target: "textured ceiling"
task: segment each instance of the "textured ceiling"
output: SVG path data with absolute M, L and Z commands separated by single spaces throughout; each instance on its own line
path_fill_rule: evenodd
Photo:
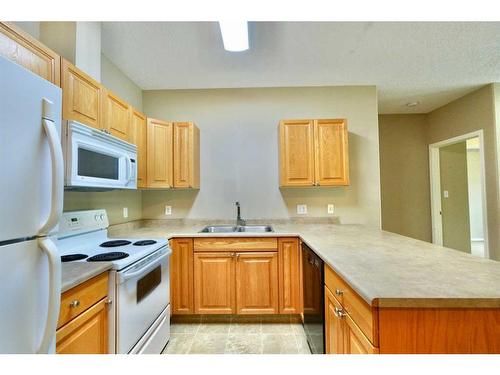
M 353 22 L 249 22 L 250 50 L 243 52 L 228 52 L 224 50 L 218 26 L 216 22 L 102 22 L 102 52 L 144 90 L 168 89 L 352 85 L 376 85 L 378 89 L 380 113 L 427 113 L 487 83 L 500 81 L 500 23 L 411 22 L 407 23 Z M 409 108 L 404 104 L 419 101 L 419 106 Z

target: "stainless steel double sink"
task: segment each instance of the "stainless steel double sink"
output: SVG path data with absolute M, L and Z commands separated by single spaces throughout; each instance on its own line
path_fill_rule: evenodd
M 271 225 L 246 225 L 242 226 L 222 225 L 215 225 L 213 226 L 207 226 L 202 229 L 199 233 L 232 233 L 245 232 L 256 233 L 275 232 Z

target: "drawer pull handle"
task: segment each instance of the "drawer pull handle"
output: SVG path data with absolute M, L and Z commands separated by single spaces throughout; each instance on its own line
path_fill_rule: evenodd
M 337 289 L 336 288 L 335 293 L 337 296 L 343 295 L 343 291 L 339 289 Z
M 339 318 L 342 318 L 346 316 L 346 314 L 343 310 L 343 309 L 335 307 L 334 310 L 334 315 Z
M 69 304 L 70 308 L 75 308 L 79 306 L 80 305 L 80 301 L 79 300 L 75 300 L 73 301 Z

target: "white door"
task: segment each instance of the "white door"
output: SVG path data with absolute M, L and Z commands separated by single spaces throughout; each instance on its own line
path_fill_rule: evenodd
M 52 102 L 52 116 L 57 130 L 60 135 L 61 119 L 61 89 L 49 82 L 12 62 L 0 57 L 0 185 L 2 190 L 0 196 L 0 242 L 10 240 L 35 236 L 47 219 L 51 206 L 52 173 L 50 149 L 47 134 L 42 124 L 42 103 L 44 98 Z
M 0 294 L 1 298 L 0 309 L 0 353 L 37 353 L 47 316 L 48 290 L 48 263 L 47 258 L 43 252 L 38 246 L 37 240 L 30 240 L 0 247 Z
M 60 301 L 61 265 L 54 243 L 48 238 L 38 236 L 49 233 L 57 224 L 62 210 L 63 186 L 63 165 L 60 139 L 61 107 L 61 89 L 12 62 L 0 57 L 0 240 L 0 353 L 20 353 L 53 352 L 55 331 Z

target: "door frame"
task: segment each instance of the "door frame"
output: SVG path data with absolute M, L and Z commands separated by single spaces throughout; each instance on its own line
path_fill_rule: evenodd
M 443 246 L 442 219 L 441 212 L 442 208 L 441 203 L 440 163 L 439 148 L 464 141 L 477 137 L 479 141 L 480 167 L 480 176 L 482 196 L 482 209 L 483 223 L 484 245 L 484 257 L 489 258 L 488 224 L 487 219 L 487 208 L 485 164 L 484 145 L 484 134 L 483 129 L 438 142 L 429 145 L 430 188 L 431 204 L 432 238 L 432 243 Z

